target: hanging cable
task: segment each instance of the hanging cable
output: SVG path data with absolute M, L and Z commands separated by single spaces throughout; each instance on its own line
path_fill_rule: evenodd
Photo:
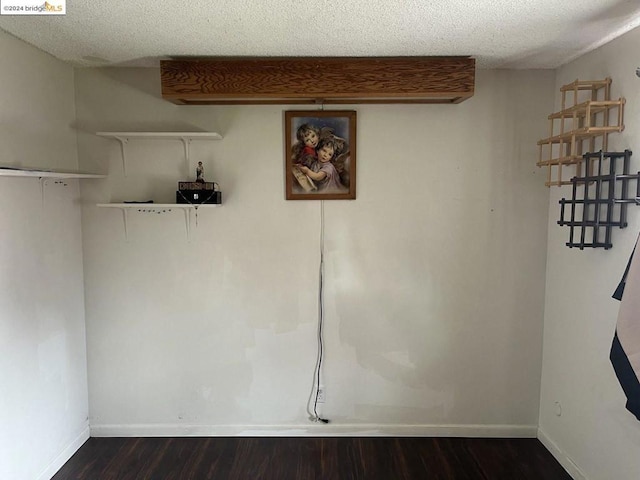
M 313 378 L 313 385 L 307 406 L 307 410 L 310 416 L 310 420 L 316 422 L 329 423 L 329 420 L 319 416 L 317 412 L 318 396 L 319 396 L 321 371 L 324 352 L 323 326 L 324 320 L 324 201 L 320 200 L 320 253 L 319 276 L 318 301 L 318 318 L 317 341 L 317 358 Z M 309 407 L 313 398 L 313 409 L 311 412 Z

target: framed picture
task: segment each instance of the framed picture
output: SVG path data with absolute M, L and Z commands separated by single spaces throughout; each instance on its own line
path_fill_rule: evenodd
M 356 111 L 285 111 L 285 172 L 286 200 L 356 199 Z

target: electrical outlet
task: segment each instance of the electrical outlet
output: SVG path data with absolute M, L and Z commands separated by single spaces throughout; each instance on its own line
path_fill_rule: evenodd
M 317 402 L 320 403 L 325 403 L 326 399 L 326 391 L 324 386 L 320 386 L 318 389 L 317 394 Z

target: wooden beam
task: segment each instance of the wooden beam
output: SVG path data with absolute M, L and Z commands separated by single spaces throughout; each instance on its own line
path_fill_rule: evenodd
M 242 58 L 219 57 L 210 59 L 197 59 L 161 61 L 162 98 L 174 103 L 184 105 L 229 104 L 330 104 L 389 103 L 460 103 L 473 95 L 475 79 L 475 59 L 467 57 L 356 57 Z

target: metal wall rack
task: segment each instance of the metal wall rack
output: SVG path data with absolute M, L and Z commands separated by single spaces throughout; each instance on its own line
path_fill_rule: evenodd
M 575 176 L 571 179 L 572 189 L 572 199 L 563 198 L 559 201 L 561 208 L 560 219 L 558 225 L 570 227 L 569 240 L 566 244 L 569 248 L 577 247 L 582 250 L 586 248 L 612 248 L 611 234 L 613 227 L 625 228 L 627 224 L 627 204 L 640 204 L 640 173 L 629 174 L 631 151 L 626 149 L 624 152 L 605 152 L 587 153 L 583 155 L 587 174 L 582 177 Z M 636 192 L 634 197 L 629 198 L 629 182 L 636 180 Z M 616 173 L 620 163 L 622 163 L 622 173 Z M 568 213 L 569 219 L 564 218 Z

